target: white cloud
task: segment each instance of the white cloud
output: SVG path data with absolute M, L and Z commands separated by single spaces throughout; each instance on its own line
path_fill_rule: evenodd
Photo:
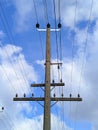
M 19 32 L 25 30 L 27 30 L 29 25 L 31 25 L 29 23 L 31 18 L 32 21 L 33 17 L 35 17 L 34 14 L 33 7 L 34 9 L 33 5 L 33 1 L 31 0 L 21 0 L 19 1 L 15 0 L 14 2 L 13 0 L 16 9 L 15 16 L 15 26 L 18 26 L 16 27 L 18 28 L 15 27 L 15 29 Z
M 31 28 L 30 27 L 32 28 L 33 25 L 34 27 L 37 21 L 36 15 L 35 11 L 34 4 L 33 0 L 19 0 L 21 1 L 14 0 L 13 2 L 15 9 L 14 18 L 13 16 L 15 24 L 15 29 L 17 32 L 21 32 L 26 31 Z M 38 22 L 40 19 L 44 19 L 44 9 L 43 2 L 38 0 L 35 0 L 35 4 L 38 18 Z
M 0 80 L 1 84 L 0 99 L 0 106 L 4 106 L 5 108 L 4 112 L 2 113 L 5 113 L 5 117 L 3 114 L 1 117 L 2 121 L 7 125 L 8 124 L 4 121 L 6 117 L 7 118 L 10 118 L 8 121 L 8 119 L 5 120 L 8 122 L 9 125 L 9 120 L 11 120 L 14 122 L 15 119 L 17 119 L 17 115 L 20 114 L 20 115 L 22 114 L 21 112 L 26 109 L 26 111 L 29 115 L 33 110 L 32 111 L 32 106 L 28 103 L 25 103 L 13 102 L 13 96 L 14 98 L 16 93 L 18 93 L 20 97 L 21 96 L 23 97 L 23 93 L 30 94 L 29 87 L 30 89 L 30 84 L 31 80 L 33 82 L 38 80 L 37 75 L 32 65 L 31 67 L 25 59 L 24 55 L 22 53 L 22 48 L 17 46 L 8 44 L 8 45 L 0 47 Z M 4 127 L 4 123 L 2 126 L 1 123 L 3 122 L 0 122 L 0 129 L 6 130 L 6 127 L 8 127 L 8 126 Z M 6 114 L 7 112 L 8 114 L 8 115 Z M 6 53 L 7 52 L 9 53 Z M 9 114 L 9 117 L 8 116 Z M 11 129 L 11 126 L 10 127 Z
M 17 127 L 14 128 L 14 130 L 20 129 L 19 130 L 23 129 L 27 129 L 32 130 L 32 129 L 36 130 L 40 130 L 38 129 L 42 130 L 43 128 L 43 117 L 41 114 L 40 116 L 36 116 L 36 117 L 32 119 L 24 118 L 26 119 L 22 118 L 24 119 L 20 118 L 22 119 L 18 120 L 18 122 L 16 121 L 17 122 L 16 125 Z M 62 127 L 67 130 L 73 130 L 71 128 L 67 127 L 65 123 L 60 120 L 59 117 L 55 116 L 56 115 L 51 114 L 51 130 L 56 130 L 54 129 L 58 130 L 56 129 L 62 129 Z M 62 126 L 63 123 L 64 126 Z
M 76 0 L 72 0 L 68 1 L 62 0 L 61 5 L 61 15 L 62 21 L 64 25 L 73 29 L 74 25 L 75 12 L 76 4 Z M 85 5 L 83 1 L 84 0 L 77 0 L 77 4 L 76 15 L 76 23 L 86 21 L 90 20 L 89 19 L 91 8 L 92 0 L 85 0 Z M 96 0 L 94 1 L 93 2 L 92 10 L 91 19 L 92 21 L 98 18 L 97 11 L 98 7 L 97 0 Z

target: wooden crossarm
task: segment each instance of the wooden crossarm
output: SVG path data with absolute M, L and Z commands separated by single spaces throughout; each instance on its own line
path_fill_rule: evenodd
M 45 83 L 41 83 L 43 84 L 31 84 L 31 87 L 45 87 Z M 50 86 L 64 86 L 66 84 L 62 83 L 50 83 Z
M 24 98 L 20 97 L 16 97 L 18 98 L 13 98 L 14 101 L 44 101 L 46 99 L 42 97 L 43 98 L 38 97 L 34 98 L 36 97 L 24 97 L 26 98 L 22 97 Z M 82 98 L 75 97 L 71 98 L 65 97 L 64 98 L 58 97 L 54 97 L 56 98 L 51 98 L 51 101 L 82 101 Z

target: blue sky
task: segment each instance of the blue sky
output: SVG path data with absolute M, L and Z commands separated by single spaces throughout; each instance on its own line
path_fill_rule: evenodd
M 44 82 L 44 59 L 43 59 L 39 33 L 36 29 L 36 25 L 37 21 L 34 6 L 33 0 L 0 0 L 0 80 L 1 86 L 0 93 L 0 108 L 1 110 L 3 105 L 5 109 L 3 112 L 0 112 L 0 130 L 20 130 L 24 129 L 33 130 L 42 130 L 43 122 L 43 108 L 39 104 L 32 102 L 13 102 L 13 98 L 17 92 L 21 98 L 25 92 L 29 97 L 33 92 L 35 96 L 43 96 L 43 92 L 40 88 L 36 89 L 30 88 L 30 83 L 38 83 Z M 51 112 L 51 130 L 59 130 L 63 129 L 70 130 L 98 130 L 97 116 L 98 118 L 98 103 L 97 99 L 98 91 L 97 93 L 98 87 L 97 88 L 98 80 L 98 62 L 97 58 L 98 52 L 98 35 L 98 4 L 97 0 L 85 0 L 85 4 L 83 0 L 60 0 L 60 13 L 62 26 L 61 30 L 62 48 L 62 60 L 63 64 L 62 69 L 62 78 L 65 83 L 63 90 L 64 96 L 69 96 L 70 92 L 75 97 L 79 92 L 84 101 L 77 103 L 59 103 L 52 107 Z M 38 21 L 40 25 L 40 28 L 46 28 L 45 8 L 47 11 L 48 17 L 48 21 L 51 25 L 51 28 L 55 28 L 53 0 L 46 0 L 48 7 L 43 5 L 43 0 L 35 0 L 36 9 L 37 11 Z M 53 62 L 57 62 L 56 45 L 56 37 L 55 32 L 51 32 L 51 59 Z M 51 68 L 51 80 L 54 78 L 57 83 L 60 78 L 58 75 L 58 71 L 56 66 Z M 46 36 L 46 32 L 40 32 L 42 43 L 44 58 L 45 58 Z M 62 88 L 58 89 L 54 89 L 51 94 L 52 97 L 55 92 L 57 96 L 60 96 L 62 92 Z M 58 0 L 54 0 L 56 1 L 56 23 L 59 24 L 58 5 Z M 60 32 L 58 32 L 58 43 L 60 46 L 59 38 Z M 73 52 L 73 59 L 72 56 L 72 50 Z

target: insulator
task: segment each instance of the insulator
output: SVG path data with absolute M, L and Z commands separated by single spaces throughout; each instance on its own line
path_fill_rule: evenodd
M 53 83 L 56 81 L 52 80 Z
M 36 28 L 39 28 L 40 26 L 38 22 L 36 25 Z
M 53 96 L 56 97 L 55 92 Z
M 70 94 L 70 99 L 72 96 L 72 94 Z
M 60 66 L 58 64 L 58 69 L 60 69 Z
M 2 107 L 2 110 L 4 110 L 4 107 Z
M 24 97 L 26 97 L 26 94 L 24 92 Z
M 62 79 L 60 81 L 62 84 Z
M 63 97 L 64 96 L 62 92 L 61 96 Z
M 61 28 L 62 26 L 60 22 L 58 25 L 58 28 Z
M 78 94 L 78 98 L 80 98 L 80 94 Z
M 34 93 L 32 93 L 32 97 L 34 97 Z
M 16 94 L 16 99 L 18 96 L 18 94 Z
M 50 24 L 48 22 L 47 27 L 48 28 L 50 28 Z

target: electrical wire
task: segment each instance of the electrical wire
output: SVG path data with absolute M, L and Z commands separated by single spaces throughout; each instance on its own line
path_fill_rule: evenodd
M 0 6 L 2 10 L 2 13 L 3 15 L 1 15 L 1 18 L 3 25 L 7 33 L 8 37 L 11 43 L 13 42 L 13 43 L 15 43 L 12 33 L 10 30 L 9 24 L 6 15 L 5 15 L 5 12 L 1 3 L 0 3 Z M 18 62 L 18 59 L 16 58 L 16 60 L 20 69 L 20 71 L 21 73 L 20 73 L 23 79 L 24 83 L 26 86 L 30 86 L 30 84 L 29 85 L 27 80 L 27 74 L 25 73 L 25 68 L 24 65 L 21 59 L 20 59 L 20 62 Z M 13 65 L 11 60 L 9 60 L 11 62 L 11 64 L 14 69 L 13 70 L 15 74 L 18 81 L 21 82 L 19 81 L 19 78 L 15 69 Z M 6 54 L 7 54 L 7 56 L 9 56 L 8 51 L 6 50 Z M 12 50 L 14 51 L 14 47 L 13 46 L 11 46 Z M 24 92 L 24 88 L 22 87 L 23 90 Z M 28 87 L 29 88 L 29 92 L 30 92 L 30 88 Z M 5 21 L 4 20 L 5 19 Z M 6 21 L 6 22 L 5 21 Z M 20 83 L 21 84 L 21 83 Z
M 48 12 L 47 5 L 47 1 L 45 0 L 43 0 L 44 11 L 44 15 L 46 20 L 46 24 L 49 23 Z
M 0 16 L 1 16 L 1 21 L 6 31 L 7 34 L 10 41 L 12 43 L 14 40 L 13 40 L 13 36 L 9 28 L 9 24 L 5 15 L 5 13 L 2 5 L 0 1 L 0 6 L 2 10 L 2 14 L 0 13 Z M 10 58 L 9 60 L 13 68 L 13 71 L 15 73 L 17 80 L 20 82 L 21 85 L 21 83 L 17 74 L 16 69 L 14 68 L 12 61 Z M 9 54 L 7 50 L 5 50 L 7 56 L 9 57 Z M 11 46 L 12 47 L 12 49 L 14 51 L 14 47 L 13 46 Z M 24 91 L 24 88 L 22 87 L 23 91 Z M 21 70 L 21 67 L 19 66 L 20 67 L 20 70 Z M 23 76 L 23 73 L 22 73 L 22 76 Z M 26 79 L 23 77 L 23 79 Z M 5 19 L 5 21 L 4 20 Z M 21 72 L 23 72 L 21 71 Z M 5 21 L 6 21 L 6 22 Z M 23 65 L 22 65 L 23 66 Z M 25 81 L 25 80 L 24 81 Z
M 60 27 L 59 36 L 59 45 L 60 43 L 59 47 L 60 59 L 61 64 L 60 65 L 60 71 L 61 77 L 60 78 L 60 82 L 62 82 L 62 36 L 61 29 Z M 65 111 L 64 104 L 66 103 L 62 102 L 61 101 L 62 110 L 62 114 L 61 112 L 62 118 L 62 129 L 64 130 L 65 129 L 64 126 L 65 116 L 64 115 Z M 58 10 L 59 24 L 57 25 L 61 24 L 61 2 L 62 1 L 58 0 Z M 65 96 L 64 95 L 64 90 L 62 85 L 62 92 L 61 96 Z M 63 98 L 64 97 L 62 97 L 62 98 Z
M 12 39 L 11 38 L 11 40 L 12 40 Z M 8 53 L 7 54 L 8 56 Z M 23 65 L 22 64 L 22 66 L 23 66 Z M 8 77 L 8 76 L 7 75 L 7 77 Z M 10 82 L 11 82 L 11 81 L 10 80 Z
M 14 128 L 15 126 L 13 122 L 9 116 L 9 115 L 5 110 L 3 114 L 4 118 L 6 118 L 7 124 L 9 124 L 10 128 Z
M 0 17 L 2 17 L 2 21 L 4 26 L 9 38 L 10 42 L 13 43 L 11 42 L 15 43 L 12 33 L 10 30 L 9 24 L 7 18 L 5 14 L 5 12 L 1 3 L 0 2 L 0 7 L 1 7 L 4 18 L 6 22 L 6 25 L 5 23 L 2 16 Z M 27 86 L 28 86 L 27 77 L 26 79 L 27 76 L 25 72 L 25 68 L 24 65 L 21 59 L 20 58 L 21 63 L 20 61 L 19 64 L 18 64 L 21 72 L 21 74 L 23 78 L 24 82 L 26 85 Z M 15 72 L 15 68 L 14 70 L 15 74 L 18 80 L 18 76 L 16 70 Z M 14 52 L 14 48 L 12 45 L 11 47 Z M 17 60 L 16 58 L 17 64 L 18 62 L 18 58 Z M 6 54 L 8 55 L 8 51 Z M 30 89 L 29 87 L 29 91 L 30 93 Z M 13 68 L 14 68 L 14 67 L 13 66 Z
M 88 35 L 89 37 L 88 33 L 89 35 L 89 30 L 90 26 L 92 13 L 93 5 L 93 0 L 91 1 L 90 14 L 89 15 L 87 28 L 86 33 L 86 37 L 84 51 L 83 60 L 80 74 L 79 85 L 78 93 L 79 93 L 81 84 L 82 76 L 85 64 L 87 63 L 85 63 L 86 55 L 87 48 L 88 40 Z
M 12 85 L 11 80 L 9 78 L 6 71 L 5 71 L 4 67 L 2 69 L 5 75 L 10 83 L 14 91 L 15 91 L 16 94 L 16 89 L 14 88 L 14 85 Z M 9 32 L 8 32 L 8 29 L 6 28 L 6 25 L 3 19 L 2 19 L 2 22 L 4 26 L 6 31 L 7 30 L 8 36 L 9 36 Z M 16 77 L 18 76 L 17 73 L 15 72 L 15 69 L 13 69 L 15 73 Z M 7 50 L 5 51 L 7 55 L 9 57 L 9 54 L 8 53 Z M 11 64 L 13 62 L 9 59 Z M 1 18 L 3 17 L 0 14 Z M 1 14 L 1 13 L 0 13 Z M 13 64 L 12 64 L 13 65 Z M 18 78 L 17 78 L 18 79 Z M 22 104 L 21 104 L 22 105 Z
M 41 36 L 40 31 L 38 31 L 39 33 L 40 44 L 42 53 L 42 59 L 44 60 L 45 59 L 44 56 L 43 45 Z M 37 11 L 36 4 L 35 5 L 35 0 L 33 0 L 33 1 L 35 12 L 37 23 L 39 23 Z
M 60 46 L 59 50 L 60 54 L 60 63 L 61 61 L 60 67 L 60 71 L 61 75 L 60 80 L 62 83 L 62 76 L 63 78 L 62 71 L 62 32 L 60 27 L 60 33 L 59 31 L 60 36 L 58 37 L 60 37 L 60 41 L 58 42 L 60 42 Z M 59 22 L 61 25 L 61 2 L 62 1 L 58 0 L 58 10 Z M 62 87 L 62 95 L 63 93 L 63 85 Z
M 59 24 L 61 21 L 61 2 L 60 4 L 61 0 L 58 0 L 58 8 L 59 20 Z
M 35 0 L 33 0 L 33 2 L 35 13 L 37 21 L 38 24 L 38 18 L 37 11 L 36 7 Z
M 7 130 L 10 130 L 10 125 L 9 128 L 7 123 L 7 126 L 3 119 L 0 119 L 0 123 L 1 121 L 4 126 L 4 129 L 6 126 Z
M 55 30 L 56 42 L 56 47 L 57 59 L 57 64 L 58 62 L 59 57 L 58 50 L 58 44 L 57 35 L 57 31 Z M 54 18 L 55 28 L 56 30 L 56 9 L 55 4 L 55 0 L 53 0 L 54 12 Z
M 71 80 L 70 81 L 71 91 L 72 93 L 72 84 L 73 80 L 72 82 L 73 78 L 73 73 L 74 61 L 73 62 L 74 58 L 74 46 L 75 38 L 73 38 L 72 43 L 72 58 L 71 71 Z M 76 18 L 77 8 L 78 1 L 76 0 L 75 5 L 75 10 L 74 21 L 74 25 L 73 30 L 75 31 L 76 22 Z
M 72 90 L 73 77 L 73 73 L 74 61 L 73 62 L 74 58 L 74 46 L 75 38 L 73 36 L 72 45 L 72 52 L 71 57 L 72 55 L 72 60 L 70 72 L 71 73 L 70 82 L 70 88 L 71 92 L 70 95 L 72 93 L 73 89 Z M 78 0 L 75 0 L 75 9 L 74 20 L 73 29 L 75 33 L 76 20 L 77 8 L 78 4 Z M 71 118 L 72 109 L 71 111 L 71 109 L 72 105 L 70 100 L 69 104 L 69 108 L 70 106 L 69 111 L 69 118 Z M 71 122 L 70 120 L 70 124 L 71 126 Z
M 57 59 L 57 64 L 58 62 L 59 57 L 58 48 L 58 38 L 56 37 L 58 37 L 56 29 L 57 25 L 56 20 L 56 9 L 55 0 L 53 0 L 54 12 L 54 17 L 55 29 L 56 42 L 56 47 Z M 57 68 L 58 70 L 58 81 L 60 81 L 60 68 L 59 63 Z M 59 88 L 59 95 L 60 93 L 60 86 Z
M 79 86 L 78 93 L 80 92 L 81 83 L 83 70 L 86 63 L 85 62 L 86 53 L 87 49 L 88 39 L 89 34 L 88 36 L 89 32 L 89 30 L 90 26 L 92 13 L 93 7 L 93 0 L 91 0 L 90 14 L 89 15 L 87 27 L 86 34 L 86 38 L 85 43 L 84 52 L 82 64 L 81 69 L 79 82 Z M 76 108 L 76 113 L 75 118 L 77 119 L 78 106 L 78 102 L 77 101 Z M 75 124 L 75 128 L 74 129 L 76 130 L 76 121 Z
M 59 48 L 60 54 L 60 61 L 62 61 L 62 37 L 61 28 L 60 30 L 60 50 Z M 61 8 L 60 5 L 62 4 L 60 2 L 62 1 L 58 0 L 58 9 L 59 19 L 59 23 L 61 23 L 61 10 L 60 12 Z
M 7 73 L 4 67 L 2 65 L 0 66 L 2 69 L 3 74 L 4 73 L 7 79 L 15 92 L 16 92 L 16 89 L 12 83 L 8 75 L 7 74 Z

